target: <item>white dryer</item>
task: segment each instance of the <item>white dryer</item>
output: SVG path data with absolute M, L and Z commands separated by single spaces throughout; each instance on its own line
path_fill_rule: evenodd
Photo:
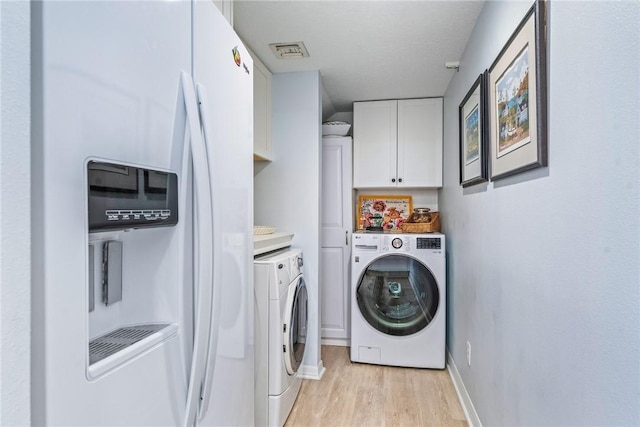
M 355 362 L 411 367 L 444 369 L 445 365 L 446 306 L 446 277 L 445 236 L 439 233 L 419 234 L 390 234 L 354 233 L 352 241 L 351 331 L 351 360 Z
M 300 250 L 290 249 L 264 255 L 254 258 L 255 306 L 255 426 L 283 426 L 292 408 L 301 386 L 301 379 L 297 371 L 304 357 L 305 347 L 304 337 L 308 318 L 307 307 L 307 291 L 302 272 L 303 258 Z

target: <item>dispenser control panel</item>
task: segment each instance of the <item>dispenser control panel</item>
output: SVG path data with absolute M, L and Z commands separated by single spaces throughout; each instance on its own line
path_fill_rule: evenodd
M 177 224 L 178 220 L 178 181 L 175 173 L 111 163 L 92 161 L 87 165 L 89 231 L 94 232 L 123 229 L 169 226 Z

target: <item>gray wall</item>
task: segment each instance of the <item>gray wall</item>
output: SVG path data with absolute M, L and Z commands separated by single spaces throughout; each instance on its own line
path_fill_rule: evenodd
M 320 362 L 319 295 L 318 291 L 320 232 L 321 135 L 321 83 L 318 71 L 273 74 L 272 80 L 272 138 L 273 162 L 254 162 L 254 224 L 275 226 L 278 231 L 295 232 L 293 246 L 302 249 L 304 260 L 304 273 L 309 295 L 309 321 L 306 356 L 303 362 L 312 372 Z
M 30 421 L 30 298 L 31 293 L 30 256 L 30 51 L 30 2 L 0 1 L 0 204 L 0 426 L 28 425 Z
M 454 75 L 445 97 L 445 180 L 440 199 L 444 231 L 449 238 L 448 267 L 448 346 L 483 425 L 640 425 L 639 219 L 639 102 L 640 2 L 551 2 L 549 14 L 549 166 L 489 184 L 462 189 L 459 185 L 458 105 L 477 76 L 490 65 L 532 3 L 488 1 L 484 7 L 461 60 L 460 71 Z M 466 341 L 472 345 L 471 367 L 466 363 Z

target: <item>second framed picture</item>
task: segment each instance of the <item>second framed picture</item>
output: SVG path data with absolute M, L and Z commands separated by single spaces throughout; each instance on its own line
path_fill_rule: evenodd
M 464 187 L 487 181 L 488 177 L 487 165 L 488 161 L 487 149 L 488 129 L 486 102 L 486 80 L 489 73 L 486 71 L 478 77 L 465 97 L 459 107 L 459 119 L 460 159 L 460 184 Z

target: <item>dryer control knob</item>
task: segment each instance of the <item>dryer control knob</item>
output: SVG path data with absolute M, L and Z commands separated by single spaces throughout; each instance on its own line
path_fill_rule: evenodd
M 297 263 L 298 267 L 302 267 L 304 265 L 302 256 L 297 258 Z
M 403 243 L 402 239 L 398 238 L 394 238 L 392 241 L 392 245 L 395 249 L 399 249 L 402 247 Z

